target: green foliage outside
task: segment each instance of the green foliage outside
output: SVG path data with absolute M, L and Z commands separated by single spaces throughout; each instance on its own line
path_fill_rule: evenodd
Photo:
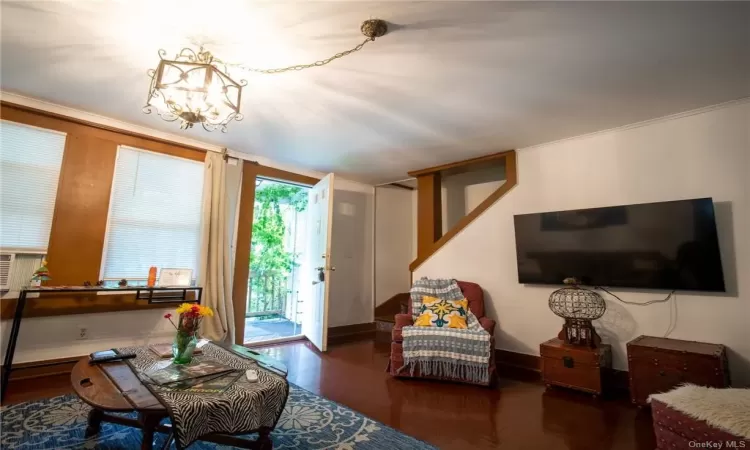
M 262 311 L 282 309 L 287 293 L 287 279 L 293 267 L 298 266 L 297 255 L 287 251 L 284 247 L 287 226 L 284 222 L 283 209 L 292 208 L 299 212 L 304 211 L 307 206 L 307 194 L 304 188 L 273 182 L 264 181 L 256 190 L 250 261 L 251 281 L 251 298 L 248 312 Z

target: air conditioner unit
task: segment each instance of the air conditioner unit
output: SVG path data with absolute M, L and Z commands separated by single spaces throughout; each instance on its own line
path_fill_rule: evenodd
M 10 290 L 11 271 L 15 258 L 15 254 L 5 253 L 0 255 L 0 290 Z

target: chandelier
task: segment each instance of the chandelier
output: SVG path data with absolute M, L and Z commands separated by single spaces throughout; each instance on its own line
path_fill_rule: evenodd
M 387 32 L 387 23 L 378 19 L 371 19 L 362 23 L 361 32 L 366 36 L 365 40 L 354 48 L 338 53 L 326 59 L 312 63 L 272 69 L 260 69 L 234 63 L 227 63 L 217 58 L 201 47 L 197 52 L 189 48 L 184 48 L 172 59 L 166 59 L 167 52 L 163 50 L 159 51 L 160 60 L 156 69 L 150 69 L 147 74 L 151 79 L 146 105 L 142 108 L 144 113 L 149 114 L 155 111 L 163 119 L 171 122 L 180 120 L 180 129 L 190 129 L 198 122 L 207 132 L 219 129 L 223 132 L 227 132 L 227 125 L 234 120 L 239 121 L 244 117 L 240 110 L 242 88 L 248 84 L 246 80 L 235 81 L 229 74 L 229 67 L 248 72 L 271 74 L 293 71 L 322 66 L 359 50 L 368 42 L 373 41 Z

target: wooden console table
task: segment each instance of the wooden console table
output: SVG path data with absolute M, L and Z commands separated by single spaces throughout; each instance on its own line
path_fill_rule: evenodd
M 28 294 L 35 293 L 91 293 L 102 292 L 135 293 L 136 300 L 146 300 L 150 304 L 162 303 L 166 304 L 183 302 L 194 303 L 201 303 L 202 287 L 157 287 L 137 286 L 108 288 L 99 286 L 41 286 L 25 288 L 20 291 L 17 302 L 3 365 L 2 384 L 0 391 L 0 401 L 4 399 L 10 376 L 13 369 L 12 365 L 16 346 Z M 52 363 L 45 363 L 29 366 L 25 368 L 45 367 L 68 363 L 71 361 L 59 361 Z M 41 296 L 39 300 L 54 301 L 54 297 L 46 298 Z M 194 292 L 196 296 L 192 299 L 189 298 L 188 292 Z

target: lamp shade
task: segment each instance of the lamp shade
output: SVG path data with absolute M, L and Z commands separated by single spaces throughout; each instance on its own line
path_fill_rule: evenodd
M 225 133 L 228 123 L 234 120 L 242 120 L 243 116 L 240 112 L 241 90 L 247 84 L 244 80 L 237 82 L 227 75 L 226 70 L 221 70 L 221 62 L 213 58 L 210 53 L 201 50 L 197 53 L 186 48 L 173 59 L 165 59 L 163 50 L 159 52 L 161 59 L 156 69 L 149 70 L 152 79 L 144 112 L 151 113 L 154 109 L 164 120 L 171 121 L 180 120 L 182 129 L 190 128 L 196 123 L 200 123 L 207 131 L 219 129 Z
M 552 292 L 549 298 L 549 306 L 553 313 L 565 319 L 577 319 L 594 320 L 602 317 L 606 310 L 606 304 L 601 296 L 597 293 L 591 290 L 583 288 L 576 284 L 572 284 Z

